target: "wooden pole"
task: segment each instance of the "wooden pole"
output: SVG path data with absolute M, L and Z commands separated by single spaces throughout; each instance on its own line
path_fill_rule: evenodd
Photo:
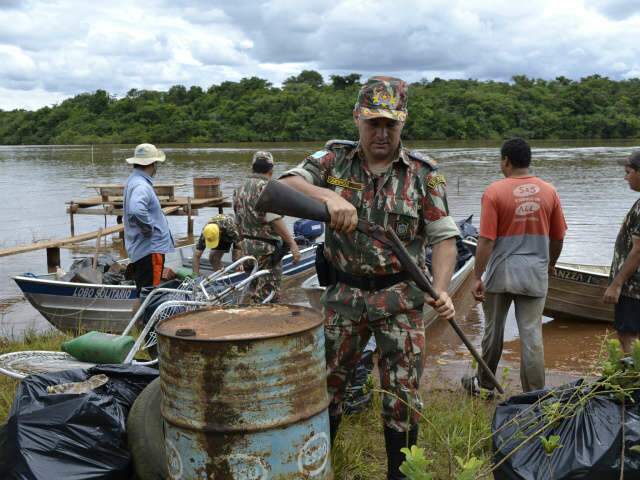
M 120 225 L 123 223 L 123 219 L 121 215 L 118 215 L 116 218 L 116 222 L 119 226 Z M 123 240 L 124 240 L 124 229 L 123 229 L 119 231 L 119 238 Z
M 74 216 L 74 212 L 75 208 L 72 200 L 69 205 L 70 223 L 70 230 L 71 236 L 75 236 Z
M 188 231 L 188 235 L 191 236 L 193 235 L 193 224 L 191 204 L 191 197 L 187 197 L 188 202 L 187 207 L 188 222 L 187 227 Z
M 50 247 L 46 249 L 47 261 L 47 267 L 49 272 L 53 272 L 57 270 L 55 269 L 60 266 L 60 247 Z
M 100 252 L 100 243 L 103 232 L 103 229 L 99 229 L 98 232 L 96 239 L 96 246 L 93 260 L 92 265 L 93 270 L 97 269 L 99 250 Z

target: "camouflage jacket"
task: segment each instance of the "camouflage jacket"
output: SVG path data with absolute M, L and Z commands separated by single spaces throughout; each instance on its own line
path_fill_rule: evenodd
M 240 241 L 240 237 L 236 223 L 233 215 L 223 214 L 218 214 L 210 219 L 206 224 L 217 224 L 220 229 L 220 243 L 225 244 L 233 244 L 237 245 Z M 204 251 L 206 247 L 206 243 L 203 234 L 201 234 L 196 246 L 196 250 Z
M 640 237 L 640 198 L 634 204 L 626 216 L 619 232 L 616 240 L 610 274 L 610 282 L 619 273 L 633 246 L 633 237 Z M 621 295 L 637 299 L 640 299 L 640 269 L 623 284 Z
M 385 227 L 392 226 L 418 265 L 425 265 L 426 246 L 460 235 L 456 225 L 448 213 L 444 177 L 437 173 L 435 162 L 420 154 L 401 147 L 397 156 L 388 170 L 380 176 L 372 175 L 357 143 L 344 141 L 329 141 L 324 149 L 309 156 L 297 167 L 288 171 L 284 175 L 296 174 L 317 186 L 332 189 L 356 207 L 360 218 Z M 397 258 L 389 248 L 358 231 L 348 234 L 335 232 L 328 226 L 325 237 L 325 256 L 337 268 L 352 275 L 363 276 L 385 275 L 400 272 L 402 268 Z M 375 319 L 420 307 L 424 302 L 424 294 L 411 282 L 402 282 L 386 289 L 372 292 L 365 292 L 340 283 L 327 289 L 324 300 L 327 307 L 349 317 L 356 317 L 366 308 L 370 318 Z
M 268 180 L 266 175 L 253 173 L 248 176 L 242 184 L 233 192 L 233 207 L 239 234 L 242 239 L 240 243 L 244 254 L 256 256 L 269 255 L 275 250 L 275 246 L 271 243 L 259 240 L 243 238 L 247 236 L 257 237 L 270 240 L 281 241 L 280 237 L 276 232 L 271 222 L 281 216 L 268 213 L 257 212 L 254 207 L 260 195 Z

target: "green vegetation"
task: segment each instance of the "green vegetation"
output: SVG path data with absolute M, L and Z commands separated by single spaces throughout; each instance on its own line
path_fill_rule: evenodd
M 430 390 L 425 397 L 417 446 L 405 452 L 407 460 L 401 468 L 410 480 L 450 479 L 461 480 L 486 478 L 491 467 L 491 419 L 498 401 L 488 401 L 445 390 Z M 381 416 L 381 391 L 374 390 L 373 400 L 368 409 L 355 415 L 345 416 L 340 427 L 332 454 L 335 477 L 346 480 L 361 480 L 386 477 L 386 457 Z
M 45 107 L 35 111 L 0 111 L 0 144 L 57 144 L 138 143 L 145 141 L 157 143 L 205 143 L 259 141 L 323 141 L 329 138 L 353 138 L 356 132 L 350 116 L 361 80 L 360 75 L 332 76 L 328 84 L 318 72 L 306 70 L 286 80 L 281 88 L 274 87 L 268 81 L 255 77 L 213 85 L 205 91 L 200 87 L 173 86 L 167 92 L 131 89 L 123 98 L 116 98 L 103 90 L 78 95 L 52 107 Z M 406 140 L 453 139 L 499 139 L 516 135 L 533 139 L 635 138 L 640 136 L 640 78 L 616 81 L 593 74 L 576 82 L 562 76 L 550 81 L 515 75 L 510 83 L 472 80 L 424 80 L 410 85 L 410 113 L 404 133 Z

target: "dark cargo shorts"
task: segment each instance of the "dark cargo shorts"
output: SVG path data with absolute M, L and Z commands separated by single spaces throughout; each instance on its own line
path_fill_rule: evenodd
M 615 306 L 615 313 L 614 328 L 619 332 L 625 333 L 640 334 L 640 300 L 633 298 L 624 296 L 620 296 L 618 303 Z

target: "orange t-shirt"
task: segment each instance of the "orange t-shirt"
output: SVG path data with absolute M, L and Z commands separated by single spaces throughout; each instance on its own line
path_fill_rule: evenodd
M 483 194 L 480 225 L 480 236 L 495 241 L 494 247 L 485 272 L 485 283 L 488 293 L 508 293 L 539 297 L 545 297 L 548 285 L 549 239 L 559 240 L 563 239 L 567 228 L 558 195 L 554 187 L 534 176 L 517 178 L 506 178 L 492 183 Z
M 480 227 L 480 236 L 493 240 L 501 237 L 527 235 L 544 235 L 555 240 L 563 240 L 567 228 L 558 194 L 552 185 L 534 176 L 514 178 L 506 178 L 492 183 L 486 190 L 482 198 L 482 205 Z

